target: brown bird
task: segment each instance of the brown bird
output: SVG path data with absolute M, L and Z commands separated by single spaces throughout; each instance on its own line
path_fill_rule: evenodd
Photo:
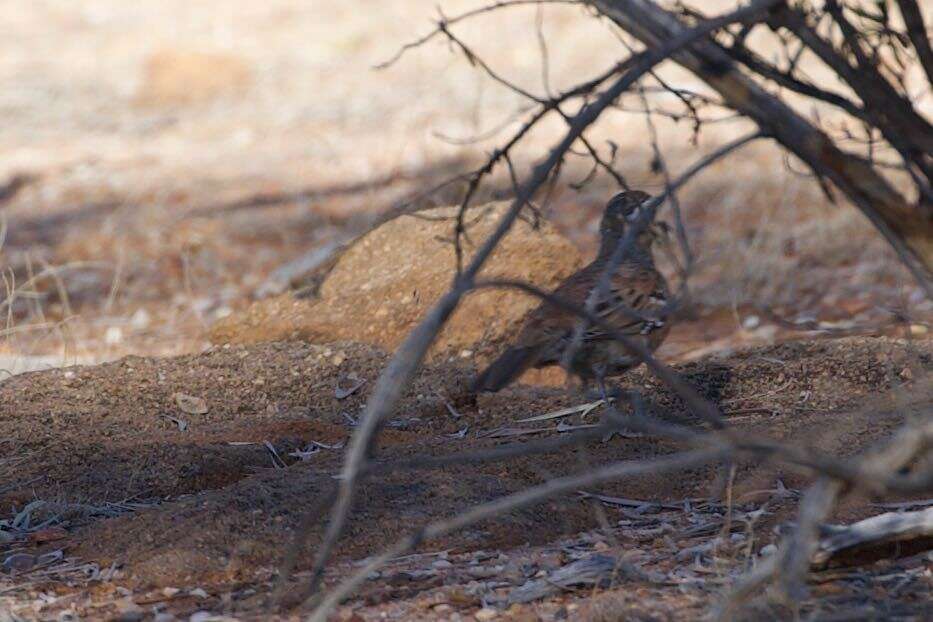
M 584 382 L 597 381 L 602 391 L 604 377 L 619 375 L 641 363 L 639 358 L 595 325 L 586 327 L 573 357 L 567 362 L 565 351 L 572 342 L 579 319 L 578 315 L 544 301 L 528 314 L 514 344 L 476 378 L 473 386 L 475 391 L 498 391 L 512 382 L 528 369 L 560 364 Z M 652 251 L 654 240 L 667 235 L 666 224 L 651 222 L 639 233 L 610 280 L 607 293 L 596 301 L 593 312 L 617 331 L 653 351 L 662 343 L 669 331 L 665 316 L 668 288 L 665 279 L 655 268 Z M 600 250 L 594 261 L 569 277 L 552 292 L 554 297 L 583 308 L 597 285 L 613 254 L 625 235 L 626 228 L 641 215 L 640 209 L 651 197 L 642 191 L 626 191 L 615 196 L 607 204 L 600 225 Z

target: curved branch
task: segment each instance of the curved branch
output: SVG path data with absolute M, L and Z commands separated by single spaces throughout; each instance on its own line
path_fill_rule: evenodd
M 915 0 L 897 0 L 898 5 L 907 29 L 907 35 L 915 49 L 929 81 L 933 85 L 933 52 L 931 48 L 929 36 L 919 7 Z
M 767 9 L 781 0 L 759 0 L 750 5 L 701 23 L 670 38 L 664 43 L 635 57 L 629 70 L 575 116 L 565 136 L 551 151 L 548 157 L 534 168 L 532 177 L 525 183 L 494 231 L 477 251 L 470 264 L 456 279 L 450 291 L 442 297 L 404 341 L 378 380 L 349 446 L 344 463 L 340 490 L 312 570 L 312 587 L 318 584 L 335 545 L 342 533 L 350 512 L 361 470 L 372 447 L 383 419 L 392 411 L 405 388 L 421 364 L 428 349 L 466 292 L 472 288 L 474 279 L 499 242 L 509 230 L 524 206 L 547 180 L 576 140 L 616 99 L 656 65 L 684 47 L 729 24 L 757 18 Z
M 577 0 L 503 0 L 471 10 L 450 18 L 443 17 L 439 20 L 435 29 L 423 36 L 400 47 L 392 57 L 378 64 L 373 68 L 381 70 L 389 67 L 399 60 L 407 51 L 420 47 L 440 34 L 449 26 L 468 19 L 505 8 L 519 6 L 550 4 L 577 4 Z
M 553 497 L 571 492 L 582 488 L 623 478 L 646 474 L 659 474 L 692 468 L 715 461 L 725 455 L 725 450 L 706 450 L 690 451 L 672 456 L 648 461 L 630 461 L 613 463 L 589 472 L 550 480 L 540 485 L 474 507 L 461 514 L 431 523 L 408 536 L 401 539 L 373 558 L 366 565 L 330 591 L 310 617 L 308 622 L 325 622 L 330 612 L 366 580 L 368 576 L 394 558 L 407 553 L 422 543 L 491 518 L 506 512 L 534 505 Z
M 699 77 L 720 94 L 728 105 L 752 119 L 786 148 L 802 160 L 820 177 L 830 180 L 859 208 L 886 240 L 913 275 L 929 298 L 933 299 L 933 217 L 919 209 L 912 209 L 901 194 L 865 160 L 839 149 L 826 134 L 811 124 L 789 106 L 769 93 L 738 69 L 734 61 L 713 40 L 705 39 L 675 53 L 673 59 Z M 685 31 L 685 26 L 676 16 L 647 0 L 590 0 L 597 8 L 620 26 L 650 46 L 658 46 Z M 915 137 L 922 141 L 933 141 L 933 133 L 928 132 L 926 137 Z M 785 7 L 779 12 L 782 16 L 789 12 Z

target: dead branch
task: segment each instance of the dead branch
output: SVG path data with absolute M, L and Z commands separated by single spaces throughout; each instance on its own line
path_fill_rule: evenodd
M 907 34 L 914 48 L 929 81 L 933 85 L 933 54 L 928 33 L 919 7 L 915 0 L 896 0 L 907 29 Z
M 909 206 L 904 198 L 868 162 L 853 154 L 841 151 L 826 134 L 815 127 L 786 104 L 766 91 L 739 71 L 731 57 L 714 40 L 706 39 L 672 53 L 672 59 L 695 74 L 716 90 L 727 104 L 755 121 L 761 128 L 808 165 L 818 177 L 831 180 L 863 213 L 886 239 L 929 296 L 933 299 L 933 217 Z M 685 31 L 686 26 L 674 14 L 659 7 L 649 0 L 591 0 L 592 4 L 615 23 L 650 47 L 656 47 Z M 927 123 L 914 115 L 904 124 L 928 137 L 933 135 Z M 795 31 L 806 33 L 810 30 L 794 20 Z M 778 15 L 789 15 L 786 10 Z
M 444 295 L 401 345 L 378 380 L 347 451 L 338 496 L 312 570 L 312 587 L 316 587 L 349 515 L 360 472 L 372 447 L 382 421 L 393 409 L 403 391 L 420 365 L 427 350 L 466 292 L 472 288 L 474 279 L 496 246 L 508 231 L 524 206 L 547 180 L 576 140 L 615 100 L 657 64 L 678 51 L 723 26 L 759 16 L 764 9 L 774 5 L 779 0 L 760 0 L 754 3 L 680 32 L 660 45 L 632 58 L 629 68 L 592 102 L 586 105 L 573 117 L 566 135 L 551 151 L 548 157 L 534 168 L 531 178 L 521 186 L 516 198 L 493 232 L 476 252 L 470 264 L 457 278 L 450 291 Z
M 725 615 L 732 611 L 770 581 L 778 581 L 785 602 L 798 602 L 804 590 L 805 578 L 818 545 L 818 526 L 835 506 L 837 499 L 846 492 L 845 479 L 823 477 L 808 490 L 801 505 L 798 527 L 776 554 L 738 580 L 723 603 L 721 613 Z M 894 435 L 877 446 L 871 448 L 854 463 L 863 473 L 861 482 L 876 482 L 900 480 L 901 491 L 919 492 L 924 488 L 915 488 L 911 477 L 899 475 L 899 471 L 929 450 L 933 442 L 933 419 L 927 417 L 903 425 Z M 928 486 L 933 482 L 933 473 L 923 473 L 930 482 L 920 481 Z
M 540 485 L 520 491 L 474 507 L 458 515 L 428 524 L 412 534 L 401 539 L 370 560 L 366 565 L 328 592 L 309 617 L 309 622 L 325 622 L 333 609 L 356 589 L 373 572 L 384 566 L 391 559 L 410 552 L 422 543 L 442 536 L 507 512 L 534 505 L 553 497 L 574 492 L 578 489 L 612 481 L 625 477 L 631 477 L 650 473 L 657 474 L 687 469 L 716 461 L 722 457 L 722 451 L 698 450 L 647 461 L 628 461 L 613 463 L 585 473 L 552 479 Z
M 471 10 L 450 18 L 441 15 L 436 27 L 427 34 L 404 45 L 391 57 L 385 61 L 375 66 L 376 69 L 385 69 L 396 63 L 406 52 L 420 47 L 442 33 L 447 27 L 483 14 L 494 12 L 504 8 L 522 6 L 539 6 L 545 4 L 577 4 L 576 0 L 502 0 Z
M 813 567 L 823 567 L 835 557 L 845 552 L 892 543 L 933 537 L 933 507 L 928 509 L 909 512 L 890 512 L 856 522 L 821 540 L 810 560 Z
M 806 15 L 799 10 L 786 7 L 776 13 L 769 22 L 775 27 L 784 27 L 796 36 L 842 79 L 867 105 L 863 108 L 868 119 L 881 130 L 887 140 L 900 152 L 907 162 L 912 162 L 924 173 L 928 185 L 933 179 L 933 169 L 930 162 L 930 155 L 933 151 L 933 129 L 879 72 L 875 71 L 873 64 L 864 54 L 857 31 L 842 13 L 841 8 L 834 0 L 826 3 L 827 11 L 841 28 L 848 48 L 857 60 L 857 66 L 853 67 L 847 58 L 830 43 L 822 38 L 807 22 Z

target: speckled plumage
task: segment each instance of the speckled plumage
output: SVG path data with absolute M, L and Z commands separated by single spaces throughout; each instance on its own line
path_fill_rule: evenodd
M 637 365 L 640 361 L 620 343 L 612 339 L 597 327 L 588 327 L 572 361 L 564 362 L 564 352 L 571 343 L 579 318 L 576 314 L 544 301 L 527 315 L 513 345 L 475 379 L 474 388 L 478 391 L 497 391 L 508 385 L 527 369 L 567 363 L 566 370 L 586 381 L 619 375 Z M 651 248 L 659 226 L 652 223 L 636 239 L 634 244 L 610 279 L 609 291 L 595 305 L 594 312 L 618 332 L 639 342 L 651 352 L 667 337 L 670 328 L 664 313 L 669 291 L 665 280 L 655 267 Z M 599 281 L 614 251 L 625 234 L 626 223 L 637 215 L 641 205 L 652 197 L 641 191 L 627 191 L 615 196 L 607 205 L 600 226 L 601 239 L 600 252 L 594 261 L 569 277 L 552 292 L 555 297 L 582 307 Z

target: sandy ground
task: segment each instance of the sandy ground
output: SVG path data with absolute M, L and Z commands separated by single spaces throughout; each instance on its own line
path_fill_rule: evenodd
M 351 237 L 411 197 L 480 161 L 516 127 L 521 100 L 495 85 L 437 40 L 385 70 L 372 68 L 430 25 L 434 3 L 393 0 L 360 6 L 330 1 L 248 3 L 92 0 L 76 3 L 39 0 L 1 10 L 0 67 L 0 184 L 22 172 L 35 179 L 1 207 L 0 260 L 4 324 L 0 341 L 0 521 L 0 557 L 35 556 L 0 572 L 0 615 L 54 619 L 69 610 L 85 619 L 183 617 L 204 611 L 265 620 L 271 581 L 306 506 L 322 496 L 339 467 L 342 444 L 388 353 L 360 343 L 228 345 L 209 343 L 211 326 L 270 294 L 275 271 L 306 254 Z M 852 452 L 885 434 L 907 410 L 928 403 L 921 376 L 929 369 L 928 325 L 933 308 L 853 207 L 833 203 L 770 143 L 760 142 L 702 174 L 680 196 L 698 262 L 692 285 L 695 303 L 660 353 L 748 430 L 806 439 L 831 452 Z M 795 491 L 805 484 L 803 476 L 749 465 L 737 481 L 743 492 L 773 491 L 735 506 L 737 518 L 767 505 L 775 513 L 691 560 L 678 552 L 711 541 L 699 524 L 721 525 L 725 510 L 714 503 L 683 506 L 684 499 L 709 497 L 715 474 L 705 470 L 614 484 L 598 492 L 644 501 L 644 506 L 594 508 L 574 497 L 520 512 L 432 544 L 379 574 L 340 615 L 341 619 L 468 619 L 483 610 L 518 619 L 614 619 L 610 610 L 640 619 L 685 619 L 709 608 L 724 580 L 754 560 L 795 506 L 793 494 L 774 493 L 777 479 Z M 656 438 L 613 439 L 610 443 L 507 463 L 387 476 L 370 485 L 329 581 L 345 575 L 416 521 L 438 518 L 594 462 L 665 455 L 676 448 Z M 471 361 L 433 362 L 407 396 L 385 437 L 384 460 L 454 452 L 527 438 L 483 435 L 576 401 L 561 387 L 522 387 L 476 403 L 462 391 Z M 542 12 L 549 53 L 545 80 L 533 9 L 512 7 L 497 17 L 464 24 L 457 32 L 505 74 L 538 93 L 569 86 L 616 62 L 623 50 L 614 36 L 575 7 L 553 6 Z M 928 559 L 906 556 L 816 584 L 806 610 L 814 615 L 863 607 L 909 620 L 930 590 Z M 589 589 L 511 605 L 511 589 L 594 553 L 623 559 L 684 585 L 621 582 L 624 589 Z M 636 188 L 662 189 L 637 96 L 631 96 L 588 134 L 601 149 L 619 145 L 616 165 Z M 594 249 L 596 217 L 614 186 L 600 177 L 578 193 L 567 184 L 587 176 L 587 162 L 568 160 L 566 177 L 543 212 L 586 258 Z M 668 167 L 675 173 L 749 127 L 740 123 L 711 123 L 693 143 L 685 123 L 656 120 Z M 556 122 L 544 125 L 514 156 L 519 172 L 527 171 L 563 131 Z M 874 511 L 862 499 L 834 518 L 848 521 Z M 833 329 L 892 337 L 828 341 Z M 502 172 L 480 198 L 500 197 L 510 186 Z M 686 88 L 701 88 L 693 78 L 671 68 L 662 75 Z M 658 403 L 681 409 L 661 388 L 644 379 Z M 897 596 L 865 595 L 866 575 Z M 360 390 L 340 401 L 333 391 L 363 379 Z M 422 202 L 425 206 L 455 201 L 453 189 Z M 448 15 L 476 4 L 444 2 Z M 304 557 L 293 588 L 306 579 Z
M 0 181 L 20 172 L 39 176 L 4 207 L 3 266 L 12 270 L 5 287 L 19 293 L 1 345 L 3 356 L 60 356 L 63 362 L 106 360 L 125 354 L 182 353 L 203 348 L 205 327 L 262 293 L 272 270 L 359 227 L 400 202 L 478 161 L 514 128 L 521 101 L 490 82 L 441 42 L 433 41 L 383 71 L 373 69 L 403 43 L 428 30 L 435 8 L 428 2 L 388 1 L 361 11 L 338 3 L 273 0 L 254 7 L 210 3 L 94 1 L 71 5 L 48 1 L 0 11 L 0 27 L 16 34 L 0 41 L 0 79 L 11 87 L 0 93 L 0 110 L 9 121 L 0 130 Z M 768 306 L 792 321 L 803 318 L 874 324 L 892 319 L 892 312 L 913 317 L 930 311 L 914 286 L 862 217 L 847 205 L 830 205 L 813 182 L 785 163 L 776 146 L 760 142 L 702 175 L 681 196 L 698 262 L 693 288 L 700 307 L 733 314 L 725 336 L 747 342 L 740 328 L 750 306 Z M 621 52 L 614 36 L 572 7 L 547 8 L 542 23 L 549 42 L 548 89 L 559 90 L 612 63 Z M 458 32 L 504 74 L 538 93 L 544 89 L 533 9 L 512 8 L 493 19 L 466 22 Z M 664 183 L 652 169 L 647 130 L 634 94 L 590 133 L 596 146 L 620 145 L 617 166 L 634 186 L 657 191 Z M 597 211 L 613 188 L 599 177 L 580 194 L 562 186 L 545 212 L 584 251 L 592 251 Z M 741 123 L 709 124 L 695 146 L 685 125 L 658 117 L 656 121 L 669 168 L 675 174 L 713 147 L 749 129 Z M 521 172 L 552 143 L 562 127 L 550 122 L 514 156 Z M 673 68 L 663 74 L 685 88 L 699 88 L 696 80 Z M 587 162 L 570 160 L 567 182 L 585 177 Z M 473 3 L 449 2 L 443 10 L 451 14 Z M 463 145 L 461 139 L 484 135 L 508 122 L 501 131 Z M 441 205 L 457 195 L 444 192 L 433 200 Z M 495 185 L 508 187 L 503 171 Z M 724 115 L 711 107 L 705 116 Z
M 8 435 L 0 502 L 16 509 L 19 525 L 30 528 L 4 545 L 7 558 L 59 553 L 62 559 L 9 576 L 16 611 L 50 616 L 68 608 L 82 615 L 112 615 L 133 601 L 141 613 L 168 612 L 186 617 L 205 607 L 248 619 L 268 616 L 270 585 L 305 512 L 327 498 L 355 418 L 386 358 L 382 351 L 351 344 L 316 346 L 296 342 L 212 349 L 209 353 L 172 359 L 129 358 L 107 365 L 21 375 L 0 385 L 0 419 Z M 716 602 L 717 588 L 700 584 L 682 552 L 720 530 L 724 509 L 711 501 L 718 470 L 707 464 L 671 475 L 649 473 L 589 490 L 627 501 L 628 507 L 663 505 L 642 516 L 610 504 L 598 511 L 577 496 L 547 501 L 422 544 L 421 552 L 445 551 L 443 565 L 431 554 L 405 566 L 408 579 L 397 564 L 369 583 L 352 606 L 365 620 L 389 610 L 414 619 L 442 604 L 455 602 L 448 612 L 466 616 L 485 603 L 508 609 L 512 592 L 544 568 L 555 569 L 572 560 L 562 549 L 619 556 L 658 576 L 693 579 L 692 587 L 646 585 L 654 600 L 644 606 L 678 617 Z M 894 427 L 932 404 L 928 385 L 906 379 L 924 376 L 933 365 L 930 345 L 866 338 L 758 348 L 681 367 L 683 377 L 726 412 L 738 433 L 801 442 L 819 451 L 848 456 L 882 438 Z M 649 436 L 625 435 L 561 451 L 494 462 L 375 475 L 363 489 L 338 559 L 359 560 L 378 551 L 423 521 L 440 519 L 557 476 L 613 461 L 657 459 L 680 449 L 676 443 Z M 477 400 L 465 390 L 466 369 L 445 364 L 428 366 L 405 396 L 380 443 L 379 462 L 388 465 L 408 459 L 448 455 L 561 435 L 560 426 L 587 425 L 599 415 L 524 423 L 519 420 L 576 403 L 564 390 L 521 387 Z M 732 575 L 775 538 L 774 526 L 792 517 L 796 493 L 808 480 L 800 473 L 751 461 L 739 463 L 731 489 L 739 532 L 722 551 L 697 549 L 697 560 L 721 565 L 723 576 Z M 643 387 L 657 417 L 692 421 L 681 402 L 656 382 L 640 373 L 627 378 L 624 386 Z M 542 619 L 553 619 L 560 606 L 590 604 L 588 598 L 570 595 L 563 599 L 532 599 Z M 878 512 L 857 497 L 841 507 L 833 519 L 849 522 Z M 916 607 L 931 585 L 919 575 L 897 606 Z M 296 603 L 310 558 L 303 553 L 286 602 Z M 37 588 L 72 597 L 31 603 Z M 342 399 L 334 388 L 348 385 L 348 376 L 362 389 Z M 329 576 L 336 581 L 353 567 L 337 565 Z M 187 592 L 196 588 L 209 595 L 192 602 Z M 322 524 L 312 523 L 310 542 L 317 541 Z M 747 517 L 767 507 L 752 524 Z

